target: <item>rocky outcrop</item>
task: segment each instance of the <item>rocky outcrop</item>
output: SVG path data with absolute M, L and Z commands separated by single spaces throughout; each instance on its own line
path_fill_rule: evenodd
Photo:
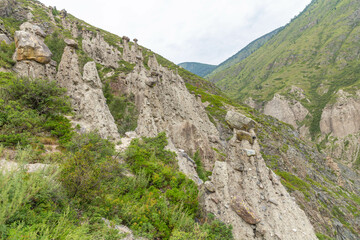
M 337 137 L 342 138 L 350 134 L 358 133 L 360 129 L 360 100 L 356 97 L 352 97 L 344 91 L 340 90 L 337 94 L 338 97 L 336 103 L 326 106 L 322 114 L 320 124 L 320 128 L 322 133 L 327 134 L 331 133 Z
M 0 0 L 0 17 L 6 18 L 4 17 L 10 17 L 20 21 L 25 20 L 27 16 L 28 10 L 29 9 L 19 7 L 18 4 L 19 3 L 15 0 Z
M 267 168 L 260 152 L 260 148 L 253 130 L 256 124 L 253 120 L 239 113 L 231 111 L 227 114 L 226 120 L 234 130 L 234 137 L 227 143 L 221 142 L 218 131 L 208 118 L 200 98 L 190 94 L 187 90 L 181 77 L 158 64 L 155 57 L 150 57 L 148 64 L 150 71 L 138 64 L 132 72 L 126 76 L 119 77 L 118 82 L 112 83 L 112 87 L 124 93 L 135 95 L 135 101 L 140 114 L 136 131 L 138 135 L 147 136 L 155 136 L 162 131 L 166 131 L 169 141 L 169 148 L 177 153 L 179 162 L 179 169 L 198 184 L 203 187 L 202 204 L 206 211 L 215 214 L 217 218 L 228 224 L 232 224 L 235 239 L 316 239 L 312 226 L 304 213 L 295 203 L 272 171 Z M 212 171 L 211 180 L 204 183 L 197 176 L 195 162 L 188 156 L 198 150 L 199 151 L 206 169 Z M 223 150 L 227 157 L 222 161 L 216 160 L 213 147 Z M 150 85 L 146 82 L 154 82 Z
M 291 101 L 288 100 L 284 97 L 276 93 L 274 97 L 271 101 L 267 102 L 264 108 L 264 114 L 269 115 L 278 119 L 279 120 L 289 124 L 295 127 L 297 127 L 297 122 L 299 122 L 303 121 L 308 114 L 309 112 L 301 103 L 295 100 L 291 100 Z
M 15 34 L 15 43 L 16 47 L 15 58 L 17 61 L 28 60 L 33 60 L 41 64 L 46 64 L 50 62 L 52 54 L 48 47 L 44 44 L 43 38 L 45 33 L 41 29 L 40 27 L 33 25 L 29 23 L 25 23 L 20 27 L 24 30 L 16 31 Z
M 0 34 L 0 43 L 5 42 L 6 44 L 10 44 L 11 42 L 11 41 L 6 34 Z
M 103 138 L 120 139 L 114 120 L 106 103 L 106 100 L 103 94 L 101 81 L 98 75 L 95 62 L 88 62 L 84 67 L 84 72 L 82 77 L 79 70 L 78 61 L 78 57 L 74 48 L 70 46 L 65 47 L 56 78 L 60 85 L 66 88 L 67 92 L 71 99 L 72 106 L 77 116 L 72 120 L 75 125 L 79 125 L 82 131 L 88 131 L 97 130 Z
M 189 93 L 182 78 L 178 75 L 167 69 L 157 64 L 156 60 L 151 57 L 150 70 L 146 69 L 139 63 L 132 72 L 126 76 L 120 77 L 117 82 L 112 83 L 112 87 L 124 93 L 135 95 L 135 102 L 139 112 L 137 134 L 145 136 L 156 136 L 159 132 L 166 131 L 169 141 L 178 149 L 182 149 L 189 154 L 194 154 L 197 150 L 204 160 L 206 168 L 211 168 L 214 162 L 214 152 L 211 148 L 215 146 L 213 142 L 219 142 L 217 130 L 210 121 L 200 101 L 193 95 Z M 154 83 L 149 86 L 149 82 Z M 212 136 L 211 142 L 209 136 Z
M 15 31 L 15 40 L 16 50 L 14 56 L 15 60 L 17 61 L 13 69 L 17 74 L 24 77 L 49 79 L 54 81 L 56 74 L 56 69 L 57 63 L 51 59 L 52 54 L 48 47 L 44 43 L 45 32 L 39 26 L 26 22 L 20 26 L 21 31 Z
M 228 111 L 225 118 L 226 122 L 228 123 L 231 128 L 235 128 L 239 130 L 249 130 L 255 127 L 256 124 L 255 121 L 245 116 L 244 115 L 234 111 Z
M 229 143 L 227 151 L 228 156 L 225 162 L 216 161 L 211 178 L 211 185 L 215 187 L 210 191 L 205 187 L 203 191 L 202 201 L 203 205 L 208 212 L 212 212 L 218 218 L 224 222 L 232 225 L 235 239 L 299 239 L 306 239 L 308 240 L 317 239 L 314 233 L 313 228 L 303 211 L 297 205 L 282 185 L 277 177 L 271 170 L 267 168 L 261 154 L 259 154 L 260 148 L 256 140 L 252 146 L 247 140 L 240 141 L 234 136 Z M 255 154 L 250 156 L 247 153 L 248 150 L 253 150 Z
M 56 76 L 56 69 L 57 63 L 51 59 L 50 63 L 46 64 L 42 64 L 35 61 L 24 60 L 22 61 L 18 61 L 13 68 L 13 69 L 19 76 L 28 77 L 29 77 L 33 79 L 39 78 L 46 79 L 55 80 Z
M 83 38 L 82 43 L 83 50 L 96 62 L 112 68 L 118 68 L 119 66 L 118 61 L 122 60 L 121 59 L 121 54 L 119 50 L 114 47 L 109 45 L 104 39 L 100 33 L 98 31 L 95 35 L 93 32 L 87 31 L 89 32 L 83 32 L 82 35 Z

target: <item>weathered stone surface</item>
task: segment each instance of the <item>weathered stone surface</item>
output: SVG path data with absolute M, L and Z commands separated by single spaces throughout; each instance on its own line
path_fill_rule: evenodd
M 214 193 L 204 192 L 201 202 L 205 209 L 213 214 L 222 221 L 233 226 L 234 239 L 261 239 L 317 240 L 313 228 L 305 214 L 296 204 L 290 196 L 272 171 L 267 168 L 260 153 L 260 147 L 255 139 L 253 146 L 246 141 L 238 142 L 235 136 L 229 142 L 226 161 L 222 162 L 216 161 L 212 172 L 211 181 L 214 185 L 215 189 Z M 249 149 L 253 148 L 257 154 L 249 158 L 243 149 Z
M 327 134 L 332 133 L 334 136 L 342 138 L 350 134 L 353 134 L 360 131 L 360 100 L 358 96 L 352 96 L 341 90 L 337 93 L 338 97 L 336 103 L 331 105 L 326 106 L 322 114 L 320 124 L 320 128 L 322 133 Z
M 8 36 L 4 34 L 0 34 L 0 43 L 3 42 L 7 43 L 5 44 L 10 44 L 11 42 L 11 40 L 7 37 Z
M 148 78 L 145 82 L 147 86 L 152 87 L 154 87 L 156 85 L 157 81 L 156 79 L 152 78 Z
M 110 221 L 104 218 L 102 218 L 102 219 L 107 226 L 108 228 L 117 230 L 119 234 L 126 234 L 126 236 L 120 239 L 123 240 L 146 240 L 146 238 L 141 237 L 139 238 L 134 236 L 133 232 L 127 226 L 121 225 L 114 225 L 110 223 Z
M 113 118 L 106 103 L 106 100 L 103 94 L 101 81 L 98 75 L 95 62 L 88 62 L 84 67 L 83 76 L 81 76 L 78 66 L 78 57 L 74 48 L 67 46 L 64 51 L 57 75 L 57 80 L 61 86 L 67 88 L 68 92 L 67 92 L 71 99 L 72 106 L 76 114 L 76 118 L 72 119 L 74 124 L 79 124 L 83 131 L 90 131 L 97 130 L 103 138 L 120 139 L 118 131 Z
M 21 165 L 18 163 L 13 161 L 9 161 L 4 159 L 0 159 L 0 172 L 7 173 L 5 172 L 18 171 L 21 169 L 23 169 L 27 171 L 25 172 L 31 173 L 40 171 L 44 171 L 48 170 L 52 168 L 56 168 L 57 167 L 56 165 L 52 165 L 39 163 L 29 164 Z
M 132 72 L 123 78 L 119 78 L 117 83 L 112 83 L 113 88 L 125 94 L 134 94 L 135 98 L 135 102 L 139 113 L 138 124 L 136 131 L 139 135 L 149 136 L 153 137 L 165 130 L 169 139 L 176 149 L 184 149 L 186 153 L 193 154 L 198 150 L 205 163 L 206 168 L 211 167 L 214 162 L 215 156 L 212 147 L 218 146 L 212 142 L 221 142 L 213 137 L 210 143 L 209 136 L 219 136 L 218 132 L 215 126 L 211 123 L 205 110 L 200 102 L 192 95 L 188 91 L 182 78 L 165 68 L 157 64 L 154 58 L 153 63 L 149 65 L 154 69 L 150 71 L 138 64 Z M 160 75 L 156 77 L 158 83 L 151 88 L 146 83 L 151 78 L 155 78 L 155 76 L 151 76 L 151 72 L 155 69 Z
M 249 142 L 251 144 L 253 144 L 254 140 L 253 136 L 248 132 L 241 130 L 235 130 L 235 132 L 236 136 L 239 141 L 245 140 Z
M 41 37 L 41 38 L 45 38 L 46 36 L 46 34 L 42 28 L 38 26 L 28 22 L 24 22 L 20 27 L 20 30 L 23 31 L 28 32 Z
M 228 111 L 225 119 L 231 128 L 234 128 L 240 130 L 248 130 L 252 128 L 256 125 L 255 121 L 251 119 L 240 113 L 233 111 Z
M 256 151 L 252 149 L 245 149 L 246 153 L 248 157 L 253 156 L 257 155 L 256 154 Z
M 117 68 L 119 67 L 118 63 L 121 59 L 121 54 L 118 49 L 112 46 L 107 43 L 99 32 L 94 35 L 95 34 L 89 31 L 90 32 L 83 32 L 82 35 L 83 38 L 82 43 L 83 50 L 96 62 L 104 65 L 110 67 Z
M 246 222 L 249 224 L 256 224 L 260 222 L 261 220 L 255 213 L 253 209 L 250 208 L 246 202 L 239 197 L 233 197 L 231 201 L 231 206 L 234 211 Z
M 65 39 L 64 41 L 67 45 L 68 46 L 72 47 L 76 49 L 78 48 L 78 44 L 75 40 L 71 39 Z
M 50 62 L 52 54 L 48 47 L 44 44 L 43 40 L 41 39 L 37 36 L 31 33 L 23 31 L 16 31 L 15 34 L 15 42 L 16 48 L 15 57 L 17 61 L 28 60 L 33 60 L 37 62 L 42 64 L 46 64 Z
M 24 60 L 22 61 L 18 61 L 13 68 L 13 69 L 19 76 L 28 77 L 33 79 L 38 78 L 53 80 L 55 80 L 56 76 L 56 69 L 57 63 L 51 59 L 50 63 L 46 64 L 42 64 L 34 61 Z
M 275 94 L 274 98 L 271 101 L 267 102 L 264 108 L 264 114 L 269 115 L 278 119 L 279 120 L 289 124 L 295 127 L 297 127 L 297 121 L 301 122 L 302 121 L 303 121 L 308 114 L 309 113 L 307 109 L 299 102 L 295 100 L 290 101 L 286 99 L 278 94 Z
M 215 192 L 215 188 L 214 184 L 209 181 L 206 181 L 204 184 L 204 186 L 208 191 L 212 193 Z

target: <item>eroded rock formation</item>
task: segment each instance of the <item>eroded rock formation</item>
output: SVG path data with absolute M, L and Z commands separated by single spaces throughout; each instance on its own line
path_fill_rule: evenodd
M 93 34 L 95 33 L 88 31 L 87 33 L 86 31 L 82 33 L 83 40 L 82 41 L 82 46 L 84 51 L 92 58 L 98 63 L 102 64 L 109 67 L 117 68 L 119 67 L 118 62 L 121 58 L 121 54 L 118 49 L 114 48 L 114 47 L 109 45 L 104 39 L 100 33 Z
M 98 75 L 95 62 L 89 62 L 84 66 L 83 77 L 79 70 L 78 56 L 77 55 L 74 47 L 70 46 L 65 47 L 56 78 L 60 85 L 67 89 L 67 93 L 71 99 L 72 106 L 76 114 L 75 118 L 73 119 L 73 123 L 80 125 L 82 131 L 91 131 L 97 129 L 100 135 L 105 138 L 109 138 L 114 140 L 120 138 L 113 118 L 106 103 L 106 100 L 103 94 L 101 81 Z
M 17 62 L 13 69 L 16 72 L 21 76 L 33 78 L 55 79 L 56 71 L 56 61 L 51 60 L 52 54 L 48 47 L 44 43 L 45 32 L 38 26 L 32 24 L 28 22 L 24 22 L 20 27 L 21 30 L 15 32 L 15 41 L 16 49 L 14 57 Z
M 267 102 L 264 108 L 264 114 L 272 116 L 278 119 L 295 127 L 297 127 L 297 122 L 299 122 L 303 121 L 308 114 L 309 112 L 301 103 L 295 100 L 292 100 L 291 102 L 284 97 L 276 93 L 274 97 L 271 101 Z
M 235 239 L 316 239 L 312 226 L 304 213 L 296 204 L 287 192 L 273 172 L 267 168 L 260 152 L 260 148 L 253 130 L 256 124 L 252 119 L 233 111 L 228 112 L 226 119 L 234 132 L 234 137 L 226 143 L 220 140 L 218 131 L 208 118 L 200 98 L 189 93 L 185 86 L 183 79 L 178 75 L 158 64 L 155 57 L 150 57 L 148 64 L 150 71 L 139 65 L 129 74 L 118 79 L 113 85 L 117 90 L 134 94 L 139 113 L 137 134 L 143 136 L 154 136 L 162 131 L 166 131 L 170 144 L 169 148 L 178 153 L 179 169 L 203 188 L 202 204 L 206 211 L 213 213 L 221 220 L 228 224 L 232 224 Z M 195 164 L 188 156 L 198 150 L 201 154 L 206 169 L 212 171 L 211 181 L 202 182 L 198 177 L 195 168 Z M 215 155 L 214 147 L 222 150 L 227 157 L 225 161 L 219 161 Z
M 336 103 L 331 105 L 326 106 L 322 114 L 320 124 L 320 128 L 322 133 L 327 134 L 331 133 L 337 137 L 342 138 L 350 134 L 358 133 L 360 129 L 360 101 L 358 98 L 358 96 L 352 97 L 344 91 L 340 90 L 337 95 L 338 97 Z
M 317 239 L 313 231 L 313 228 L 305 214 L 297 205 L 282 185 L 277 177 L 271 170 L 267 168 L 263 159 L 260 153 L 260 148 L 256 139 L 252 144 L 246 139 L 239 141 L 234 133 L 234 137 L 229 142 L 226 151 L 227 157 L 225 162 L 216 161 L 210 183 L 213 187 L 211 191 L 205 186 L 203 194 L 203 204 L 208 211 L 213 213 L 221 220 L 226 223 L 232 224 L 235 239 Z M 254 132 L 250 130 L 249 134 L 254 135 Z M 248 154 L 252 150 L 255 154 Z

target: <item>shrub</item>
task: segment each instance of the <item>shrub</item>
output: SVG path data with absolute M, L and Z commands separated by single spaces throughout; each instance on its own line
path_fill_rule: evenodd
M 56 31 L 55 30 L 52 34 L 47 36 L 45 40 L 45 43 L 49 48 L 53 55 L 52 54 L 52 59 L 56 61 L 58 65 L 60 63 L 64 49 L 66 45 L 63 39 L 60 35 L 60 32 Z M 55 9 L 57 8 L 53 8 L 53 14 L 55 11 L 55 13 L 59 12 Z
M 15 65 L 16 62 L 12 59 L 12 57 L 15 51 L 15 43 L 7 44 L 3 41 L 1 42 L 0 43 L 0 67 L 9 68 L 10 68 Z
M 27 145 L 35 141 L 36 136 L 40 135 L 43 131 L 49 131 L 52 135 L 60 138 L 60 142 L 64 143 L 70 139 L 72 133 L 71 124 L 62 114 L 70 112 L 70 104 L 68 99 L 65 95 L 65 89 L 59 88 L 55 82 L 49 82 L 45 80 L 39 80 L 19 79 L 10 74 L 0 74 L 0 86 L 2 86 L 0 104 L 0 142 L 6 146 Z
M 118 164 L 112 157 L 114 150 L 114 145 L 107 140 L 103 139 L 96 133 L 87 133 L 89 134 L 78 135 L 74 136 L 72 141 L 66 145 L 68 151 L 72 154 L 66 159 L 62 165 L 61 180 L 68 192 L 70 197 L 76 197 L 81 201 L 86 203 L 91 201 L 94 198 L 100 196 L 100 188 L 102 181 L 105 181 L 113 171 L 119 170 Z
M 23 106 L 30 109 L 36 110 L 39 114 L 50 115 L 56 115 L 62 113 L 66 113 L 70 112 L 70 103 L 67 96 L 65 95 L 66 89 L 58 87 L 57 83 L 55 81 L 51 81 L 40 79 L 33 80 L 27 79 L 22 79 L 16 78 L 11 82 L 9 82 L 7 86 L 3 89 L 5 100 L 9 101 L 11 100 L 19 102 Z

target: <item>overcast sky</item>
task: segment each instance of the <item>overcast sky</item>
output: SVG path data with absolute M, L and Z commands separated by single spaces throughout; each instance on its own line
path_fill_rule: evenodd
M 65 9 L 71 14 L 93 25 L 121 36 L 126 35 L 132 39 L 137 38 L 140 44 L 176 63 L 187 62 L 199 62 L 211 64 L 219 64 L 240 50 L 253 40 L 289 22 L 293 17 L 301 12 L 312 0 L 39 0 L 47 6 L 56 6 L 58 10 Z

